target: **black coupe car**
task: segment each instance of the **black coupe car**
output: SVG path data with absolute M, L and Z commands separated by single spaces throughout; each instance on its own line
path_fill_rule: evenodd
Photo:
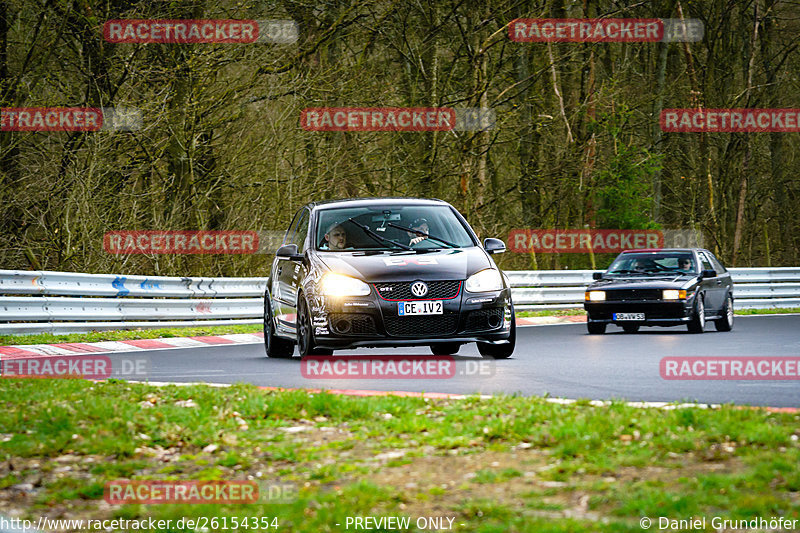
M 707 321 L 714 321 L 717 331 L 729 331 L 733 328 L 734 314 L 733 286 L 730 275 L 713 254 L 703 249 L 655 249 L 651 250 L 631 250 L 622 252 L 604 273 L 594 272 L 595 282 L 586 289 L 584 306 L 588 315 L 587 327 L 590 334 L 603 334 L 608 324 L 616 324 L 629 333 L 637 332 L 640 326 L 670 326 L 686 324 L 690 332 L 703 333 Z
M 454 354 L 463 343 L 476 342 L 481 355 L 504 359 L 512 355 L 515 345 L 515 318 L 508 279 L 496 266 L 490 255 L 505 251 L 505 244 L 497 239 L 486 239 L 481 247 L 476 235 L 457 210 L 442 200 L 386 198 L 343 200 L 308 204 L 297 212 L 275 257 L 268 280 L 264 301 L 264 336 L 267 356 L 281 358 L 292 357 L 295 343 L 301 356 L 331 354 L 333 350 L 359 347 L 428 345 L 434 354 Z

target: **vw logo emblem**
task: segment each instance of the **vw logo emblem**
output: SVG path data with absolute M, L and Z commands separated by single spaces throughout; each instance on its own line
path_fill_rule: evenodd
M 428 292 L 428 286 L 423 282 L 419 281 L 415 282 L 411 285 L 411 291 L 414 296 L 421 297 L 425 296 Z

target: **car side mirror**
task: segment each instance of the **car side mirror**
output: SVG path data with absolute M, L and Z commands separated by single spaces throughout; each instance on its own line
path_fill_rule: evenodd
M 717 274 L 715 270 L 709 269 L 705 269 L 707 270 L 702 270 L 701 274 L 701 278 L 705 279 L 706 278 L 713 278 L 717 276 Z
M 492 238 L 488 238 L 484 240 L 484 247 L 485 251 L 489 254 L 502 253 L 506 251 L 506 247 L 503 241 L 499 239 Z
M 298 253 L 298 249 L 297 245 L 292 243 L 281 246 L 276 252 L 276 257 L 286 258 L 297 261 L 302 260 L 304 256 Z
M 592 275 L 592 279 L 595 280 L 599 280 L 603 279 L 603 272 L 594 272 Z

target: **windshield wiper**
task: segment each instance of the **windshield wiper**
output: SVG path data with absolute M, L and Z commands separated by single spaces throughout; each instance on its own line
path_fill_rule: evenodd
M 405 228 L 401 226 L 392 223 L 388 223 L 386 225 L 399 229 L 435 240 L 449 246 L 453 248 L 458 248 L 458 245 L 443 239 L 422 231 L 409 228 Z
M 368 228 L 368 227 L 356 221 L 351 218 L 348 219 L 343 222 L 350 222 L 363 230 L 368 235 L 377 240 L 389 243 L 406 250 L 414 250 L 409 246 L 401 243 L 381 236 Z
M 637 272 L 637 271 L 625 269 L 619 269 L 621 270 L 616 270 L 608 272 L 608 274 L 616 274 L 633 273 Z

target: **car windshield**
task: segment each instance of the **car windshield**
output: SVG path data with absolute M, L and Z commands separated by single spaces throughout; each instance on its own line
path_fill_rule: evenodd
M 646 253 L 630 253 L 619 255 L 608 269 L 608 274 L 696 274 L 698 269 L 692 254 L 688 252 L 650 252 Z
M 315 236 L 315 249 L 325 251 L 362 251 L 415 250 L 420 251 L 444 248 L 458 248 L 475 246 L 471 236 L 449 206 L 441 205 L 406 205 L 388 204 L 358 207 L 321 209 L 318 214 Z

